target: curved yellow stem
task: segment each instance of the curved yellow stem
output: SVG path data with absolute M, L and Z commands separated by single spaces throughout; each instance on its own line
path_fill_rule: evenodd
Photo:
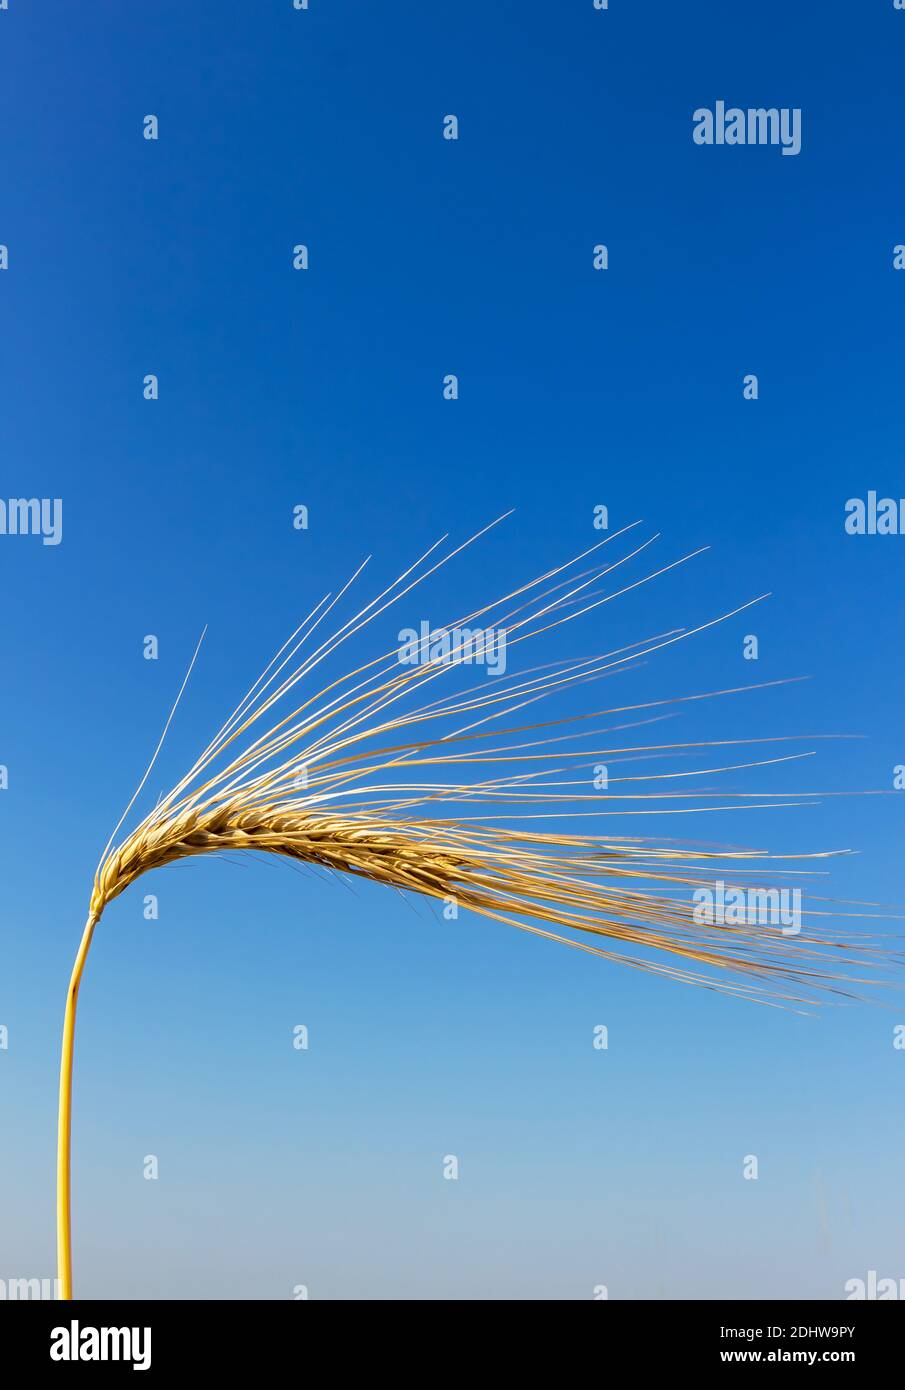
M 72 1300 L 71 1201 L 71 1120 L 74 1032 L 78 995 L 87 955 L 98 917 L 90 913 L 85 927 L 71 975 L 64 1017 L 60 1079 L 57 1157 L 57 1234 L 59 1297 L 63 1300 Z

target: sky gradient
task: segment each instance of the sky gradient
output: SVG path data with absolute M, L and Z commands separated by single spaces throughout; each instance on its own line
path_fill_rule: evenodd
M 0 1279 L 53 1275 L 56 1090 L 62 1007 L 97 857 L 149 757 L 203 625 L 207 639 L 143 807 L 174 782 L 305 612 L 373 553 L 361 603 L 446 531 L 457 542 L 511 507 L 515 513 L 372 639 L 390 645 L 403 621 L 442 621 L 594 544 L 593 507 L 606 505 L 612 530 L 639 519 L 662 564 L 707 545 L 699 558 L 588 617 L 535 659 L 597 652 L 678 625 L 695 626 L 769 591 L 765 603 L 615 678 L 605 692 L 625 704 L 802 675 L 809 680 L 683 709 L 665 726 L 670 740 L 800 736 L 813 758 L 741 777 L 732 786 L 832 794 L 795 809 L 612 821 L 613 830 L 791 850 L 852 849 L 818 891 L 837 898 L 901 905 L 903 810 L 891 788 L 902 762 L 903 536 L 847 536 L 848 498 L 903 494 L 901 332 L 905 278 L 892 264 L 905 232 L 901 74 L 905 16 L 888 4 L 645 5 L 468 0 L 440 5 L 160 0 L 152 6 L 11 2 L 0 16 L 0 246 L 0 453 L 3 497 L 63 498 L 62 543 L 0 535 L 3 623 L 0 957 Z M 657 980 L 465 915 L 448 923 L 426 904 L 270 863 L 184 863 L 124 893 L 100 924 L 80 1001 L 74 1117 L 74 1271 L 81 1296 L 288 1298 L 303 1284 L 312 1298 L 589 1298 L 604 1284 L 611 1298 L 841 1298 L 848 1278 L 905 1276 L 901 1183 L 903 1052 L 892 1047 L 902 1005 L 832 1007 L 809 1019 Z M 695 145 L 692 112 L 716 102 L 802 109 L 802 152 Z M 143 920 L 143 893 L 159 895 L 159 921 Z M 446 114 L 459 116 L 459 140 L 442 139 Z M 159 1180 L 142 1178 L 146 1154 L 159 1156 Z M 459 1156 L 459 1180 L 443 1180 L 446 1154 Z M 594 245 L 608 246 L 609 269 L 593 270 Z M 297 1023 L 311 1033 L 307 1052 L 291 1046 Z M 159 139 L 142 138 L 146 114 L 158 115 Z M 747 373 L 758 374 L 758 400 L 742 398 Z M 292 270 L 298 243 L 309 247 L 309 269 Z M 446 374 L 458 375 L 459 399 L 443 399 Z

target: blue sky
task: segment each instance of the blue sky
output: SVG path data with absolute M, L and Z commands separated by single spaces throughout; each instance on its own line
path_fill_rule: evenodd
M 576 625 L 574 649 L 590 652 L 679 624 L 695 625 L 769 590 L 772 599 L 615 681 L 626 703 L 805 674 L 809 681 L 686 709 L 668 730 L 676 739 L 843 734 L 808 761 L 748 776 L 745 789 L 889 792 L 902 743 L 902 538 L 844 534 L 845 500 L 902 488 L 900 345 L 905 275 L 893 271 L 893 246 L 905 241 L 900 76 L 905 17 L 889 4 L 790 6 L 545 3 L 286 3 L 21 4 L 0 13 L 0 240 L 10 251 L 0 282 L 0 451 L 3 495 L 63 498 L 63 543 L 0 536 L 4 610 L 0 753 L 10 784 L 0 795 L 0 1020 L 10 1031 L 0 1062 L 0 1278 L 52 1274 L 56 1085 L 62 1005 L 97 855 L 143 769 L 203 624 L 209 632 L 153 787 L 171 784 L 308 608 L 373 552 L 362 601 L 445 531 L 457 541 L 511 506 L 514 516 L 436 580 L 413 618 L 445 619 L 593 544 L 593 506 L 607 505 L 613 528 L 641 518 L 664 562 L 707 544 L 706 555 Z M 891 1047 L 900 1007 L 831 1009 L 809 1020 L 658 981 L 475 919 L 448 923 L 375 887 L 299 878 L 280 865 L 199 862 L 157 876 L 160 921 L 145 923 L 138 888 L 107 910 L 89 965 L 79 1017 L 74 1139 L 76 1291 L 86 1296 L 283 1298 L 304 1283 L 313 1298 L 587 1298 L 603 1283 L 614 1297 L 839 1297 L 848 1277 L 902 1276 L 902 1054 Z M 857 848 L 831 868 L 834 896 L 901 904 L 902 808 L 891 797 L 833 797 L 800 809 L 645 823 L 650 832 L 799 850 Z M 691 112 L 717 102 L 802 108 L 802 152 L 694 145 Z M 460 1156 L 459 1182 L 441 1178 L 446 1153 Z M 145 1154 L 159 1155 L 159 1181 L 141 1178 Z M 296 1023 L 310 1027 L 309 1051 L 291 1048 Z M 295 244 L 309 246 L 310 269 L 292 271 Z M 745 634 L 759 636 L 759 661 L 742 660 Z M 594 244 L 608 245 L 609 270 L 592 270 Z M 145 114 L 159 116 L 159 140 L 142 139 Z M 159 400 L 142 399 L 145 374 L 159 376 Z M 459 376 L 459 400 L 442 399 L 445 374 Z M 142 659 L 145 634 L 159 636 L 159 660 Z M 459 116 L 459 140 L 441 138 L 446 114 Z M 758 374 L 759 399 L 742 399 L 745 374 Z M 748 1153 L 761 1161 L 756 1183 L 740 1176 Z M 590 1046 L 599 1023 L 610 1029 L 606 1053 Z M 308 531 L 292 529 L 297 504 L 309 507 Z

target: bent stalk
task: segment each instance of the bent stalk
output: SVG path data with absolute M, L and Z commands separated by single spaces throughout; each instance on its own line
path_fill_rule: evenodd
M 72 1300 L 71 1207 L 71 1121 L 74 1033 L 78 995 L 87 955 L 98 918 L 92 913 L 88 918 L 71 975 L 64 1017 L 60 1078 L 57 1161 L 57 1236 L 59 1295 L 62 1300 Z

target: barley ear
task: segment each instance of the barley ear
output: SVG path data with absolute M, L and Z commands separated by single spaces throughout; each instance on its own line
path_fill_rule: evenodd
M 701 699 L 729 698 L 777 681 L 582 710 L 579 714 L 527 722 L 537 701 L 634 669 L 644 658 L 736 616 L 758 599 L 690 627 L 672 628 L 607 651 L 494 673 L 492 684 L 465 680 L 490 631 L 505 635 L 506 660 L 527 639 L 549 633 L 692 560 L 698 551 L 611 588 L 614 571 L 645 554 L 656 536 L 611 563 L 599 554 L 620 532 L 453 622 L 441 647 L 413 664 L 397 644 L 307 694 L 309 676 L 320 663 L 472 541 L 423 571 L 439 541 L 358 613 L 322 640 L 316 631 L 350 585 L 321 599 L 279 651 L 184 777 L 132 830 L 117 838 L 149 776 L 162 741 L 101 856 L 66 1001 L 60 1076 L 57 1213 L 60 1295 L 72 1299 L 70 1160 L 74 1033 L 79 990 L 94 930 L 106 907 L 142 874 L 202 854 L 257 852 L 432 899 L 607 961 L 620 961 L 655 975 L 785 1007 L 850 996 L 889 958 L 884 943 L 840 932 L 831 918 L 883 914 L 841 911 L 826 899 L 814 898 L 788 937 L 759 912 L 732 918 L 697 912 L 696 891 L 738 889 L 791 859 L 807 861 L 793 874 L 812 874 L 833 851 L 790 855 L 624 833 L 640 816 L 680 816 L 800 806 L 807 792 L 713 791 L 712 779 L 812 755 L 784 751 L 796 737 L 638 742 L 637 730 Z M 636 762 L 704 753 L 706 766 L 635 771 Z M 576 828 L 588 818 L 620 821 L 622 833 L 592 833 Z M 615 771 L 602 792 L 590 780 L 601 759 Z M 751 761 L 734 757 L 740 745 L 761 745 Z

